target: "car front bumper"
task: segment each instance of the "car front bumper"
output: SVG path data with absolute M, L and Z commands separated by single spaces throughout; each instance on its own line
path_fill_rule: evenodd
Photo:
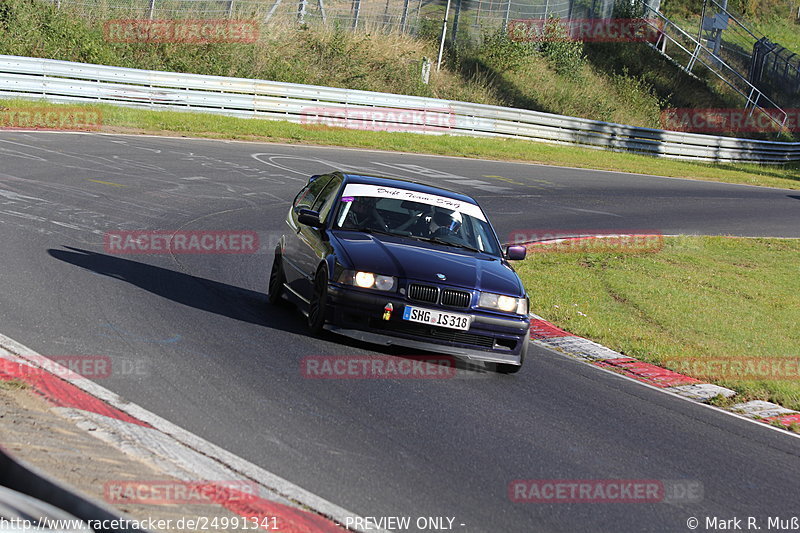
M 386 345 L 396 345 L 438 353 L 442 353 L 477 361 L 512 364 L 521 364 L 527 349 L 530 323 L 527 317 L 500 316 L 471 309 L 450 309 L 424 303 L 410 303 L 394 294 L 382 294 L 330 283 L 328 290 L 327 329 L 351 337 L 368 342 Z M 409 305 L 469 315 L 471 319 L 470 329 L 465 331 L 426 325 L 408 321 L 402 319 L 404 308 Z M 388 303 L 392 303 L 393 309 L 389 320 L 383 320 L 384 308 Z

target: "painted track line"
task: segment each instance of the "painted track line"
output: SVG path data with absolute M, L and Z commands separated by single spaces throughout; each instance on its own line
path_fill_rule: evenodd
M 340 524 L 353 523 L 353 519 L 361 517 L 217 446 L 158 416 L 52 361 L 8 337 L 0 334 L 0 376 L 9 379 L 21 379 L 31 384 L 36 391 L 54 404 L 61 413 L 77 422 L 80 427 L 92 431 L 100 438 L 120 448 L 125 452 L 157 465 L 167 472 L 187 481 L 196 481 L 198 474 L 206 479 L 229 480 L 238 478 L 257 482 L 265 495 L 261 510 L 281 510 L 285 519 L 294 527 L 286 532 L 344 531 L 344 528 L 327 521 L 326 517 Z M 359 528 L 349 528 L 354 531 L 366 531 Z
M 681 374 L 656 365 L 640 361 L 624 355 L 592 341 L 572 334 L 558 327 L 535 314 L 530 313 L 531 325 L 530 341 L 558 353 L 572 356 L 603 370 L 610 371 L 655 388 L 664 390 L 692 401 L 703 403 L 717 396 L 728 398 L 736 396 L 735 391 Z M 601 246 L 628 243 L 643 245 L 641 249 L 650 249 L 655 239 L 660 245 L 667 235 L 657 234 L 619 234 L 576 235 L 515 244 L 524 245 L 528 251 L 538 252 L 540 247 L 564 246 L 568 247 L 595 242 Z M 792 410 L 770 402 L 752 401 L 734 405 L 727 411 L 717 407 L 721 411 L 768 423 L 775 423 L 788 428 L 794 424 L 800 424 L 800 412 Z
M 753 401 L 737 404 L 727 410 L 705 403 L 715 396 L 734 397 L 735 391 L 714 384 L 702 382 L 694 378 L 648 363 L 643 362 L 623 355 L 588 339 L 576 336 L 531 313 L 531 342 L 550 351 L 590 365 L 602 371 L 608 372 L 656 390 L 714 409 L 718 411 L 800 439 L 800 435 L 768 424 L 777 423 L 787 428 L 791 425 L 800 422 L 800 413 L 767 401 Z

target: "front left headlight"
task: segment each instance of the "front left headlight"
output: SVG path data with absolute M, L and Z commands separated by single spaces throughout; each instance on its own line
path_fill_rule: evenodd
M 397 286 L 397 279 L 393 276 L 381 275 L 366 271 L 352 271 L 344 270 L 339 278 L 340 282 L 362 288 L 384 291 L 393 291 Z
M 528 315 L 528 305 L 526 297 L 519 298 L 493 293 L 481 292 L 478 305 L 482 307 L 511 313 L 512 312 L 523 315 Z

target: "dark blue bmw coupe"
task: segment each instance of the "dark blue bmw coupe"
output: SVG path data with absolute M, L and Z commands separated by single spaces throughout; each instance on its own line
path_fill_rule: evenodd
M 470 196 L 410 181 L 336 172 L 312 177 L 295 198 L 286 220 L 289 230 L 277 245 L 269 282 L 269 300 L 273 304 L 286 297 L 307 314 L 310 330 L 316 334 L 325 329 L 373 343 L 393 344 L 493 363 L 497 372 L 514 373 L 521 369 L 528 347 L 529 323 L 527 298 L 522 282 L 508 261 L 524 259 L 525 247 L 509 246 L 504 252 L 484 212 Z

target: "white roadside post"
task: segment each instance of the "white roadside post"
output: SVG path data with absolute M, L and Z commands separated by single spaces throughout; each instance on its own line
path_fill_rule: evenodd
M 438 57 L 437 67 L 437 71 L 439 71 L 441 67 L 444 46 L 446 34 L 449 11 L 451 3 L 451 0 L 447 0 L 446 8 L 444 17 L 443 22 L 442 30 L 441 39 Z

